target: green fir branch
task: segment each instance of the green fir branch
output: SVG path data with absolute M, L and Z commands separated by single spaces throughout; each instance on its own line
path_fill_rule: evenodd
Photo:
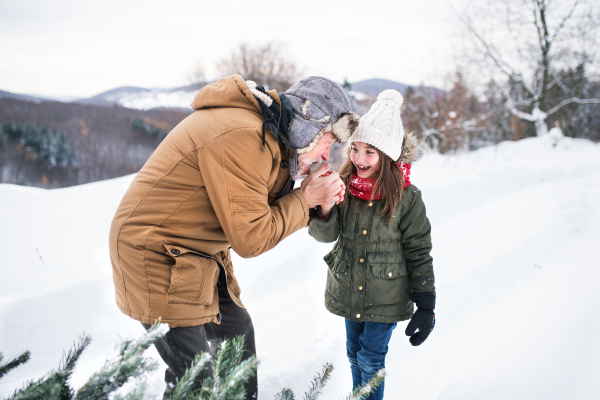
M 4 364 L 0 364 L 0 378 L 6 374 L 13 369 L 29 361 L 30 357 L 30 351 L 25 351 L 24 353 Z M 2 353 L 0 353 L 0 363 L 2 363 L 3 359 Z
M 133 389 L 127 393 L 123 395 L 119 393 L 115 394 L 112 400 L 144 400 L 147 398 L 146 393 L 146 386 L 147 386 L 145 378 L 138 378 Z
M 352 393 L 345 398 L 345 400 L 363 400 L 367 398 L 373 391 L 379 387 L 385 378 L 386 374 L 385 369 L 380 369 L 378 373 L 373 376 L 371 380 L 362 386 L 358 386 L 354 389 Z
M 91 342 L 91 338 L 86 335 L 80 338 L 79 343 L 74 346 L 68 353 L 64 354 L 58 370 L 49 372 L 46 376 L 34 382 L 31 381 L 26 383 L 23 389 L 17 390 L 8 400 L 69 400 L 73 397 L 73 391 L 68 383 L 76 363 L 83 351 Z
M 275 400 L 295 400 L 295 396 L 292 390 L 288 388 L 283 388 L 281 392 L 276 394 L 275 396 Z
M 161 338 L 168 332 L 169 328 L 167 324 L 161 324 L 158 320 L 138 341 L 125 341 L 121 344 L 118 356 L 113 360 L 107 361 L 101 370 L 95 373 L 81 389 L 75 394 L 75 399 L 96 400 L 108 400 L 110 394 L 114 392 L 121 387 L 132 378 L 136 379 L 146 373 L 155 370 L 157 365 L 143 356 L 144 351 Z
M 244 361 L 224 375 L 219 378 L 219 384 L 214 386 L 212 399 L 237 399 L 244 400 L 246 397 L 246 393 L 244 384 L 249 381 L 251 377 L 255 375 L 258 363 L 254 355 Z M 239 354 L 243 354 L 243 347 L 241 351 Z
M 193 363 L 186 370 L 181 379 L 178 379 L 175 387 L 171 395 L 171 400 L 184 400 L 192 394 L 193 388 L 197 377 L 205 367 L 206 363 L 210 361 L 210 355 L 206 352 L 201 354 L 197 354 Z
M 322 372 L 317 374 L 313 379 L 311 386 L 306 394 L 305 392 L 304 400 L 316 400 L 321 393 L 326 383 L 330 379 L 330 375 L 334 368 L 332 364 L 326 363 L 323 367 Z
M 221 343 L 220 348 L 217 353 L 217 360 L 213 362 L 213 377 L 204 380 L 201 388 L 194 393 L 194 399 L 208 400 L 221 399 L 238 399 L 243 400 L 246 394 L 244 384 L 249 381 L 251 377 L 255 375 L 258 363 L 255 356 L 242 361 L 244 350 L 244 336 L 238 336 L 231 340 L 225 340 Z

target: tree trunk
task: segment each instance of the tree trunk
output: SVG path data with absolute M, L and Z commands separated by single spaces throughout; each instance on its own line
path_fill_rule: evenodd
M 539 105 L 536 104 L 532 111 L 532 115 L 534 119 L 534 123 L 536 132 L 536 136 L 540 137 L 546 135 L 548 132 L 548 128 L 545 120 L 547 116 L 546 113 L 539 109 Z

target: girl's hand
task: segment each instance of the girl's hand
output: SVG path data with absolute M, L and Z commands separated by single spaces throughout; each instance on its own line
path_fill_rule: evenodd
M 325 163 L 316 170 L 312 172 L 302 181 L 300 189 L 305 195 L 309 208 L 313 208 L 320 204 L 333 202 L 339 202 L 339 198 L 343 198 L 343 194 L 340 196 L 341 189 L 345 189 L 344 185 L 336 171 L 329 171 L 329 164 Z
M 331 202 L 333 203 L 320 205 L 320 209 L 321 217 L 323 217 L 325 218 L 329 216 L 332 210 L 336 203 L 337 202 Z
M 346 190 L 345 184 L 340 180 L 341 184 L 340 186 L 340 190 L 338 194 L 338 198 L 336 201 L 329 204 L 324 204 L 320 205 L 322 211 L 327 213 L 328 216 L 335 203 L 336 204 L 338 204 L 343 201 L 345 193 L 345 188 Z M 330 176 L 332 173 L 337 175 L 336 171 L 328 170 L 320 177 Z M 338 177 L 339 179 L 339 174 Z M 322 215 L 325 216 L 327 215 Z

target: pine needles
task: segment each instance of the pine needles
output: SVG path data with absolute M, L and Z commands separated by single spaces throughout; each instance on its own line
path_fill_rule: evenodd
M 91 338 L 84 334 L 64 356 L 57 370 L 51 371 L 39 380 L 27 382 L 22 389 L 17 390 L 5 400 L 143 400 L 150 398 L 156 398 L 156 394 L 145 394 L 145 378 L 148 372 L 155 370 L 157 366 L 151 360 L 144 356 L 145 351 L 168 332 L 168 326 L 159 321 L 141 337 L 136 340 L 125 340 L 119 345 L 118 354 L 114 359 L 108 360 L 100 370 L 93 374 L 83 386 L 77 391 L 71 388 L 69 381 L 79 358 L 91 342 Z M 244 350 L 244 338 L 240 335 L 234 339 L 224 341 L 218 350 L 216 360 L 212 360 L 208 353 L 198 354 L 192 364 L 177 381 L 171 392 L 170 400 L 242 400 L 246 398 L 245 385 L 256 373 L 258 362 L 255 356 L 243 360 Z M 327 363 L 313 379 L 302 400 L 317 400 L 322 393 L 323 389 L 333 370 L 333 366 Z M 364 400 L 384 379 L 385 371 L 381 370 L 368 384 L 355 389 L 345 400 Z M 27 351 L 2 365 L 3 357 L 0 352 L 0 377 L 28 361 L 31 354 Z M 296 400 L 292 390 L 284 388 L 281 392 L 275 395 L 275 400 Z M 200 386 L 196 380 L 204 369 L 212 367 L 212 376 L 203 380 Z M 127 391 L 123 389 L 127 382 L 132 382 L 132 388 Z
M 5 364 L 1 364 L 3 360 L 3 356 L 0 352 L 0 378 L 6 374 L 11 370 L 22 364 L 26 363 L 30 358 L 30 351 L 25 351 L 25 352 Z

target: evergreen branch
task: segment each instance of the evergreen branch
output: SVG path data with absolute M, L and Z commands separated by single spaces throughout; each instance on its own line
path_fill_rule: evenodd
M 124 395 L 116 394 L 112 400 L 142 400 L 146 399 L 146 383 L 145 379 L 139 379 L 134 387 L 131 391 Z
M 81 337 L 78 343 L 67 353 L 63 355 L 63 360 L 59 365 L 58 370 L 52 371 L 44 377 L 35 382 L 27 382 L 23 389 L 18 390 L 9 398 L 13 400 L 32 400 L 45 399 L 70 400 L 73 395 L 73 391 L 68 383 L 76 363 L 83 351 L 91 342 L 91 338 L 87 335 Z
M 354 389 L 352 393 L 345 398 L 345 400 L 363 400 L 367 398 L 383 381 L 386 375 L 385 369 L 380 369 L 372 378 L 369 382 L 362 386 L 358 386 Z
M 131 378 L 136 378 L 147 372 L 154 370 L 156 366 L 143 356 L 143 352 L 154 343 L 164 336 L 168 331 L 168 325 L 164 324 L 160 324 L 160 319 L 136 342 L 130 341 L 125 341 L 121 344 L 118 356 L 113 360 L 107 361 L 101 370 L 92 375 L 88 381 L 77 393 L 75 399 L 98 400 L 107 400 L 109 395 L 121 387 Z
M 281 392 L 282 393 L 278 393 L 274 396 L 275 398 L 275 400 L 295 400 L 295 396 L 292 390 L 288 388 L 283 388 Z
M 76 363 L 82 354 L 83 351 L 90 345 L 92 340 L 90 336 L 85 334 L 80 337 L 78 346 L 77 345 L 66 353 L 67 354 L 63 353 L 63 359 L 59 365 L 60 370 L 68 371 L 69 377 L 72 373 Z
M 186 370 L 183 376 L 177 380 L 176 386 L 173 391 L 171 396 L 171 400 L 185 400 L 190 394 L 192 392 L 195 380 L 204 368 L 206 364 L 210 359 L 210 354 L 206 353 L 197 354 L 193 363 Z
M 0 378 L 16 367 L 25 363 L 30 359 L 30 351 L 25 351 L 24 353 L 4 364 L 0 364 Z M 3 358 L 2 352 L 0 355 L 0 363 L 2 362 Z
M 244 400 L 246 396 L 244 384 L 256 373 L 258 362 L 255 356 L 252 356 L 242 362 L 225 376 L 219 378 L 219 384 L 214 387 L 212 395 L 212 399 L 235 399 Z M 244 352 L 242 347 L 240 354 Z
M 246 396 L 244 384 L 248 382 L 251 377 L 255 375 L 258 362 L 255 355 L 241 362 L 244 351 L 244 336 L 239 336 L 231 340 L 226 340 L 221 343 L 219 351 L 217 353 L 217 359 L 213 361 L 213 376 L 204 380 L 201 387 L 186 398 L 191 399 L 212 400 L 231 399 L 238 399 L 243 400 Z M 180 394 L 179 398 L 183 398 Z
M 334 368 L 330 363 L 326 363 L 323 368 L 322 372 L 314 377 L 309 391 L 305 393 L 304 400 L 316 400 L 320 394 L 321 394 L 326 382 L 330 379 L 330 375 Z

